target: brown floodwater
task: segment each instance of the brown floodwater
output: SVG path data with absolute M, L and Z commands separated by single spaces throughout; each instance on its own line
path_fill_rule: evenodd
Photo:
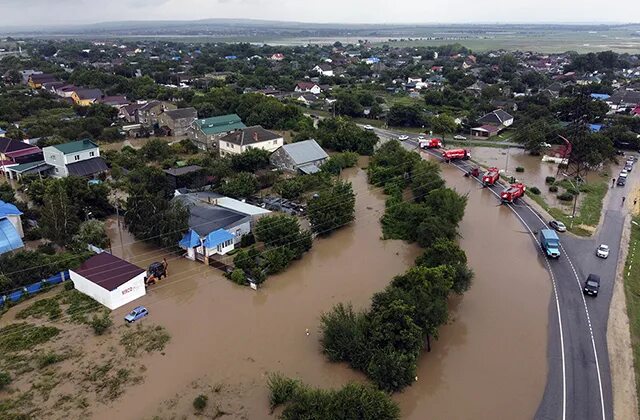
M 418 247 L 398 241 L 382 241 L 379 220 L 384 211 L 384 195 L 367 185 L 365 171 L 351 168 L 342 176 L 352 181 L 356 193 L 356 222 L 326 238 L 316 240 L 311 251 L 280 275 L 270 277 L 260 290 L 255 291 L 232 284 L 217 271 L 198 263 L 169 256 L 169 278 L 150 289 L 146 296 L 135 302 L 149 307 L 150 317 L 143 321 L 164 325 L 171 335 L 171 341 L 162 355 L 153 355 L 145 359 L 146 376 L 144 385 L 131 387 L 123 397 L 107 406 L 98 403 L 93 412 L 96 418 L 140 419 L 166 414 L 177 394 L 194 389 L 194 381 L 226 384 L 235 390 L 237 417 L 252 419 L 270 418 L 265 382 L 269 372 L 281 372 L 318 387 L 338 387 L 351 380 L 364 380 L 364 376 L 342 364 L 329 364 L 320 351 L 318 330 L 320 314 L 340 302 L 352 302 L 356 308 L 366 308 L 373 293 L 382 290 L 393 276 L 407 270 L 420 252 Z M 451 301 L 452 320 L 441 332 L 430 353 L 424 353 L 420 360 L 417 383 L 393 398 L 400 404 L 403 418 L 476 418 L 484 415 L 496 418 L 531 418 L 542 396 L 546 375 L 546 332 L 550 291 L 549 279 L 528 235 L 507 208 L 497 206 L 496 198 L 452 168 L 445 168 L 444 173 L 448 183 L 462 193 L 469 193 L 467 212 L 461 224 L 461 243 L 476 274 L 475 284 L 468 293 Z M 137 242 L 125 232 L 122 239 L 125 246 L 121 250 L 116 223 L 112 220 L 109 225 L 114 253 L 144 267 L 164 255 L 150 245 Z M 129 310 L 133 303 L 113 312 L 116 323 Z

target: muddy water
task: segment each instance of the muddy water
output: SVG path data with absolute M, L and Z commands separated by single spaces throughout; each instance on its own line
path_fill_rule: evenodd
M 508 208 L 498 206 L 495 196 L 464 176 L 455 168 L 443 166 L 447 183 L 461 193 L 468 193 L 468 203 L 465 216 L 460 226 L 460 244 L 465 250 L 476 277 L 472 288 L 462 297 L 452 301 L 453 322 L 443 328 L 431 352 L 420 359 L 417 383 L 395 398 L 400 404 L 404 419 L 442 418 L 460 419 L 471 418 L 532 419 L 543 392 L 547 370 L 546 355 L 548 308 L 551 289 L 548 275 L 530 237 Z
M 257 293 L 232 284 L 215 271 L 195 262 L 170 257 L 169 277 L 136 303 L 148 306 L 151 316 L 145 321 L 164 325 L 173 337 L 164 354 L 148 357 L 145 385 L 132 388 L 119 400 L 108 407 L 99 406 L 93 411 L 97 418 L 140 418 L 172 413 L 166 404 L 180 392 L 192 389 L 194 380 L 227 384 L 235 389 L 237 415 L 252 419 L 269 418 L 265 381 L 268 372 L 279 371 L 316 386 L 337 387 L 351 380 L 363 380 L 363 376 L 341 364 L 329 364 L 319 351 L 318 316 L 336 303 L 350 301 L 359 309 L 368 305 L 371 295 L 385 287 L 393 276 L 404 271 L 420 252 L 418 248 L 398 241 L 380 241 L 379 218 L 384 210 L 384 196 L 368 187 L 364 171 L 352 169 L 344 175 L 353 182 L 356 193 L 357 222 L 327 238 L 317 240 L 311 252 L 281 275 L 271 277 Z M 496 207 L 495 198 L 449 167 L 444 171 L 448 182 L 462 192 L 469 192 L 469 204 L 461 228 L 461 243 L 476 274 L 475 285 L 465 296 L 452 301 L 453 321 L 444 328 L 431 353 L 421 356 L 417 382 L 403 393 L 395 396 L 405 418 L 475 418 L 483 415 L 495 418 L 531 418 L 542 395 L 546 373 L 546 324 L 550 291 L 548 277 L 537 257 L 530 239 L 508 209 Z M 124 257 L 143 267 L 162 257 L 162 253 L 125 235 Z M 123 255 L 115 224 L 110 223 L 115 255 Z M 113 313 L 117 321 L 129 309 L 129 305 Z

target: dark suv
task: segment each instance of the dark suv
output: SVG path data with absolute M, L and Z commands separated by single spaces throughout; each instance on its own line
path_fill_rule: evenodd
M 600 284 L 600 276 L 593 274 L 589 274 L 585 283 L 583 291 L 585 295 L 586 294 L 594 297 L 598 295 Z

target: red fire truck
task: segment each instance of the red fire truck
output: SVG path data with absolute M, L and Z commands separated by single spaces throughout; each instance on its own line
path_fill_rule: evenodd
M 522 183 L 514 183 L 503 191 L 500 196 L 502 201 L 508 203 L 513 203 L 516 199 L 521 198 L 524 194 L 526 190 L 526 186 Z
M 470 151 L 466 149 L 451 149 L 449 150 L 445 150 L 442 152 L 442 156 L 445 161 L 449 162 L 453 160 L 458 160 L 463 159 L 465 160 L 470 158 Z
M 499 169 L 495 167 L 490 167 L 484 174 L 482 178 L 482 184 L 486 187 L 494 185 L 498 180 L 499 178 Z
M 430 138 L 432 139 L 421 140 L 420 139 L 418 143 L 420 148 L 423 149 L 438 148 L 442 147 L 442 142 L 440 139 L 436 138 Z

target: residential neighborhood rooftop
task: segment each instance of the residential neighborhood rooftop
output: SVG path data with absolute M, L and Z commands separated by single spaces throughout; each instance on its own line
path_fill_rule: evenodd
M 49 146 L 55 148 L 64 154 L 68 154 L 77 153 L 91 149 L 98 148 L 98 145 L 89 139 L 85 139 L 81 140 L 52 146 Z
M 139 267 L 115 256 L 107 252 L 103 252 L 86 260 L 75 272 L 85 278 L 99 286 L 109 291 L 113 291 L 123 284 L 145 271 Z
M 282 137 L 281 135 L 267 130 L 260 126 L 254 126 L 250 127 L 244 128 L 228 134 L 219 140 L 222 141 L 230 142 L 241 146 L 255 144 L 261 142 L 278 139 Z

